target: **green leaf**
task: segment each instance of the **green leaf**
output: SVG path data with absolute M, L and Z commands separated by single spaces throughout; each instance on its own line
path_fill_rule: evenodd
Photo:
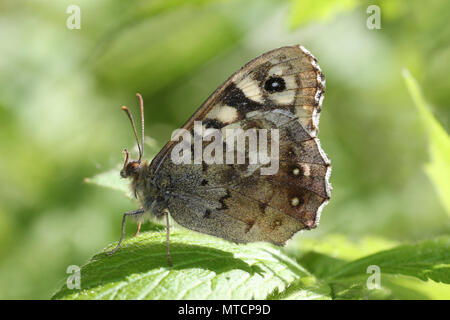
M 289 19 L 290 26 L 294 28 L 312 21 L 326 21 L 332 18 L 338 14 L 345 11 L 349 11 L 356 7 L 358 3 L 356 0 L 292 0 Z
M 281 293 L 277 292 L 272 293 L 267 299 L 276 300 L 274 299 L 281 300 L 331 300 L 330 293 L 331 295 L 331 289 L 329 285 L 322 281 L 320 281 L 316 278 L 312 276 L 308 277 L 302 277 L 295 281 L 291 284 Z
M 449 135 L 433 115 L 423 97 L 419 86 L 416 80 L 411 75 L 409 71 L 405 69 L 403 75 L 408 89 L 425 127 L 428 133 L 429 141 L 429 146 L 430 162 L 425 165 L 425 171 L 433 183 L 438 193 L 442 203 L 446 211 L 450 216 L 450 139 Z
M 352 278 L 363 277 L 368 278 L 367 268 L 372 265 L 378 266 L 382 274 L 403 275 L 415 277 L 425 281 L 429 279 L 438 282 L 450 284 L 450 236 L 444 236 L 431 240 L 427 240 L 417 244 L 413 244 L 401 245 L 392 249 L 379 252 L 356 260 L 343 265 L 335 269 L 333 273 L 329 277 L 329 281 L 347 281 Z
M 448 296 L 448 284 L 438 283 L 430 280 L 426 282 L 412 276 L 404 276 L 399 273 L 390 274 L 381 269 L 381 288 L 376 290 L 369 290 L 366 283 L 368 278 L 371 274 L 366 274 L 367 266 L 361 268 L 361 272 L 356 275 L 335 279 L 336 273 L 354 262 L 379 253 L 389 251 L 394 248 L 398 248 L 399 243 L 372 236 L 352 239 L 340 234 L 331 234 L 316 238 L 301 237 L 288 245 L 287 252 L 292 255 L 310 272 L 322 281 L 326 281 L 332 289 L 332 299 L 434 299 Z
M 381 288 L 372 290 L 368 288 L 366 282 L 369 275 L 359 281 L 345 281 L 335 282 L 330 284 L 333 294 L 332 296 L 334 300 L 349 299 L 357 300 L 366 299 L 391 299 L 400 300 L 411 299 L 415 300 L 434 299 L 448 299 L 449 295 L 448 285 L 431 281 L 424 282 L 416 278 L 406 276 L 398 275 L 383 274 L 381 278 Z
M 84 180 L 86 183 L 95 184 L 99 186 L 105 187 L 120 191 L 125 193 L 129 198 L 133 198 L 130 188 L 130 182 L 127 180 L 120 177 L 120 169 L 116 168 L 117 169 L 112 169 L 108 171 L 98 174 L 91 178 L 85 178 Z
M 398 244 L 384 239 L 372 236 L 350 241 L 348 236 L 340 234 L 331 234 L 317 238 L 308 238 L 304 237 L 290 243 L 287 249 L 287 253 L 297 258 L 305 268 L 319 278 L 325 278 L 334 272 L 338 266 L 345 264 L 350 261 L 393 247 Z
M 149 232 L 125 241 L 123 245 L 115 254 L 108 256 L 103 252 L 93 257 L 81 270 L 81 290 L 71 290 L 64 286 L 52 297 L 56 299 L 261 299 L 277 297 L 289 287 L 288 297 L 303 298 L 327 299 L 329 290 L 296 262 L 281 252 L 278 247 L 263 243 L 255 243 L 244 245 L 236 244 L 223 240 L 182 229 L 171 231 L 170 249 L 173 267 L 168 266 L 165 241 L 166 236 L 165 232 Z M 110 251 L 114 247 L 110 245 L 105 251 Z

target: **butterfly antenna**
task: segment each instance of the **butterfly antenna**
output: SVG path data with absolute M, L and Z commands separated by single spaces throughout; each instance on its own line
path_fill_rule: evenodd
M 123 151 L 123 152 L 125 156 L 125 158 L 123 167 L 125 168 L 128 163 L 129 159 L 129 153 L 127 149 L 125 148 Z
M 137 142 L 139 153 L 139 162 L 138 160 L 139 164 L 142 158 L 142 151 L 141 147 L 137 133 L 135 123 L 131 113 L 127 107 L 126 106 L 122 106 L 122 110 L 124 110 L 128 117 L 131 123 L 134 134 Z
M 141 147 L 142 153 L 140 154 L 139 161 L 140 162 L 143 156 L 144 150 L 144 111 L 144 104 L 142 96 L 138 93 L 136 93 L 136 95 L 139 99 L 140 103 L 141 121 Z

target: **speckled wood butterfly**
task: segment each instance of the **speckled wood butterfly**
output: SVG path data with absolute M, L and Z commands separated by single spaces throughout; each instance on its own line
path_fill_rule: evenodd
M 247 163 L 174 163 L 170 155 L 177 143 L 174 139 L 167 143 L 150 164 L 142 161 L 143 151 L 143 98 L 138 94 L 141 103 L 142 139 L 140 143 L 133 119 L 128 109 L 123 107 L 131 121 L 139 150 L 139 160 L 129 160 L 129 153 L 125 150 L 125 162 L 120 175 L 124 178 L 130 178 L 132 189 L 142 208 L 123 214 L 122 236 L 112 253 L 118 249 L 124 236 L 125 217 L 130 216 L 138 217 L 138 233 L 142 221 L 146 214 L 166 218 L 167 228 L 167 249 L 169 264 L 171 264 L 169 252 L 169 226 L 168 213 L 179 224 L 189 229 L 241 243 L 261 241 L 282 245 L 299 230 L 316 228 L 321 210 L 329 200 L 331 187 L 328 181 L 331 171 L 330 162 L 321 148 L 317 137 L 319 116 L 324 95 L 325 80 L 317 61 L 308 50 L 301 46 L 287 46 L 266 53 L 249 62 L 222 84 L 203 104 L 182 127 L 189 132 L 193 132 L 195 121 L 201 121 L 202 129 L 216 129 L 223 133 L 226 129 L 278 129 L 278 170 L 272 175 L 261 174 L 264 164 L 254 165 Z

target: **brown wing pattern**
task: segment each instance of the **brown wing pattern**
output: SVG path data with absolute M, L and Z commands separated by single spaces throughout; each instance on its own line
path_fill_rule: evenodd
M 293 46 L 273 50 L 249 62 L 215 91 L 184 125 L 185 129 L 192 131 L 195 120 L 202 121 L 204 128 L 216 128 L 224 131 L 229 128 L 259 128 L 279 130 L 279 171 L 273 175 L 261 175 L 261 167 L 244 164 L 204 164 L 200 165 L 190 164 L 177 165 L 171 162 L 170 155 L 174 142 L 169 142 L 152 162 L 152 167 L 161 174 L 170 177 L 170 198 L 168 208 L 175 221 L 190 229 L 238 242 L 266 241 L 282 245 L 299 230 L 316 227 L 321 209 L 330 197 L 330 187 L 328 180 L 330 173 L 330 164 L 317 139 L 318 121 L 324 90 L 324 78 L 315 58 L 303 47 Z
M 302 126 L 313 136 L 317 135 L 319 115 L 324 94 L 325 79 L 315 57 L 302 46 L 288 46 L 269 51 L 247 63 L 241 69 L 231 76 L 216 90 L 209 97 L 181 128 L 192 130 L 194 121 L 202 121 L 215 120 L 218 108 L 229 102 L 240 105 L 240 119 L 247 112 L 253 109 L 267 109 L 283 107 L 292 111 L 297 117 Z M 266 93 L 262 88 L 264 80 L 275 75 L 282 76 L 288 79 L 288 94 L 278 93 Z M 161 161 L 167 157 L 174 142 L 170 140 L 152 161 L 152 165 L 155 169 L 159 167 Z M 226 123 L 222 123 L 209 122 L 214 126 L 221 127 Z M 295 79 L 295 84 L 290 80 Z M 282 102 L 281 106 L 276 102 Z

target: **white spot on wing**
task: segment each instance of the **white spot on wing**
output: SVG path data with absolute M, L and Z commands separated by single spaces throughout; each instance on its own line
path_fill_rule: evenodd
M 294 102 L 295 96 L 295 90 L 292 90 L 288 91 L 284 91 L 271 94 L 270 93 L 270 98 L 275 102 L 282 105 L 286 105 L 291 104 Z
M 298 88 L 298 86 L 296 80 L 295 75 L 287 75 L 289 76 L 284 76 L 283 78 L 285 82 L 286 88 L 288 90 L 290 90 Z
M 216 116 L 219 110 L 220 106 L 221 105 L 215 105 L 208 113 L 206 116 L 206 118 L 211 119 L 216 119 Z
M 310 166 L 307 164 L 301 164 L 302 169 L 303 173 L 303 175 L 307 177 L 310 176 Z
M 278 64 L 274 66 L 268 71 L 269 76 L 280 76 L 282 75 L 284 70 L 283 65 Z
M 238 117 L 238 111 L 233 107 L 225 105 L 226 106 L 223 106 L 219 107 L 218 111 L 216 114 L 216 119 L 221 122 L 224 123 L 230 123 L 236 121 Z
M 260 103 L 263 103 L 264 101 L 262 94 L 261 87 L 260 89 L 259 84 L 256 80 L 250 79 L 252 78 L 248 76 L 239 81 L 236 85 L 244 94 L 247 98 Z

